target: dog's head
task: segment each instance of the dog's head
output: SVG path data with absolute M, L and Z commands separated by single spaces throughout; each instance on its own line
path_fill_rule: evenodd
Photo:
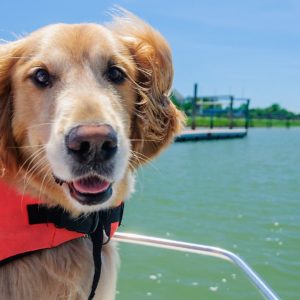
M 91 24 L 69 25 L 61 24 L 45 27 L 20 40 L 0 46 L 0 164 L 6 180 L 16 182 L 34 196 L 41 196 L 47 202 L 54 205 L 58 204 L 70 211 L 87 212 L 112 206 L 128 195 L 132 181 L 131 175 L 132 170 L 153 157 L 170 142 L 181 126 L 183 117 L 170 101 L 168 97 L 172 82 L 173 73 L 170 48 L 160 34 L 135 16 L 128 13 L 116 18 L 109 26 Z

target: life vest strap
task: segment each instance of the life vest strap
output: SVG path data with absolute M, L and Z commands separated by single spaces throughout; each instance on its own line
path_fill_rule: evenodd
M 39 204 L 27 204 L 27 209 L 29 224 L 34 225 L 34 224 L 53 223 L 58 228 L 63 228 L 67 229 L 71 231 L 75 231 L 80 233 L 89 234 L 95 231 L 97 227 L 99 220 L 99 213 L 94 213 L 87 216 L 81 215 L 75 219 L 71 218 L 69 213 L 68 213 L 59 207 L 47 207 L 43 205 Z
M 124 207 L 124 203 L 121 203 L 119 206 L 102 211 L 91 213 L 87 215 L 82 214 L 75 218 L 71 217 L 69 213 L 59 207 L 48 207 L 44 205 L 40 204 L 31 204 L 27 205 L 27 209 L 29 224 L 33 225 L 36 224 L 52 223 L 58 228 L 64 228 L 71 231 L 74 231 L 85 234 L 90 234 L 96 231 L 100 220 L 107 236 L 107 237 L 111 237 L 114 233 L 111 228 L 113 223 L 118 223 L 118 227 L 120 226 L 123 214 Z
M 115 229 L 121 225 L 124 207 L 123 201 L 118 207 L 112 208 L 107 210 L 96 212 L 86 215 L 82 214 L 75 219 L 70 216 L 70 214 L 59 207 L 49 207 L 39 204 L 31 204 L 27 205 L 29 224 L 53 223 L 58 228 L 65 228 L 65 229 L 89 235 L 92 241 L 93 247 L 94 275 L 90 294 L 88 298 L 90 300 L 93 298 L 100 279 L 102 261 L 101 260 L 101 255 L 102 245 L 108 243 L 108 242 L 114 233 Z M 103 241 L 104 231 L 109 240 Z M 114 225 L 118 222 L 117 226 Z

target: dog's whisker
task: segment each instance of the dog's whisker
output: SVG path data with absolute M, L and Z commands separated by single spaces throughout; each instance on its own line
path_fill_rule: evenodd
M 26 173 L 27 176 L 29 175 L 29 177 L 27 177 L 27 180 L 28 182 L 32 177 L 34 175 L 38 175 L 40 173 L 41 169 L 45 169 L 43 168 L 47 167 L 49 168 L 48 164 L 46 160 L 43 160 L 39 161 L 40 162 L 34 164 Z
M 146 161 L 151 159 L 151 158 L 147 156 L 142 153 L 132 150 L 131 149 L 131 153 L 137 156 L 138 157 L 142 158 Z
M 163 174 L 162 173 L 158 167 L 152 162 L 150 157 L 148 157 L 145 155 L 141 153 L 137 152 L 133 150 L 130 151 L 131 153 L 135 160 L 136 159 L 138 164 L 141 164 L 146 163 L 151 167 L 157 172 L 161 174 Z M 135 162 L 131 160 L 131 158 L 130 157 L 130 161 L 135 165 L 137 164 Z
M 34 148 L 38 148 L 38 147 L 40 148 L 46 146 L 45 144 L 42 144 L 38 145 L 30 145 L 22 146 L 8 147 L 8 149 L 19 149 Z
M 25 190 L 26 191 L 28 186 L 29 186 L 31 178 L 35 175 L 36 175 L 35 171 L 37 170 L 31 170 L 30 171 L 26 173 L 24 178 L 23 179 L 23 183 L 24 185 L 23 190 L 25 194 Z M 35 169 L 41 168 L 40 167 L 40 166 L 35 166 Z
M 135 165 L 135 169 L 138 165 L 142 165 L 142 164 L 147 162 L 147 160 L 143 158 L 136 155 L 137 154 L 132 153 L 132 158 L 130 158 L 130 162 L 134 165 Z
M 39 198 L 41 199 L 43 192 L 43 188 L 44 184 L 45 181 L 48 176 L 50 177 L 51 176 L 51 172 L 49 172 L 49 168 L 45 173 L 44 177 L 43 177 L 39 193 Z M 46 187 L 46 186 L 44 187 L 45 189 Z
M 27 165 L 26 171 L 24 172 L 28 171 L 28 170 L 34 161 L 35 160 L 43 153 L 43 149 L 41 148 L 38 149 L 31 154 L 24 162 L 21 166 L 20 165 L 19 171 L 17 175 L 19 175 L 19 172 L 24 169 L 25 166 Z
M 28 162 L 30 162 L 31 163 L 33 159 L 37 158 L 41 153 L 42 155 L 43 150 L 42 146 L 41 148 L 39 148 L 30 155 L 23 163 L 19 168 L 19 169 L 15 177 L 18 177 L 20 173 Z M 28 170 L 28 167 L 27 168 Z
M 32 167 L 28 167 L 25 173 L 24 180 L 24 184 L 26 188 L 27 184 L 35 173 L 39 168 L 44 168 L 45 166 L 48 167 L 48 165 L 46 159 L 43 159 L 35 163 L 32 161 L 31 161 L 30 165 L 33 163 Z
M 35 165 L 33 169 L 28 172 L 27 175 L 26 183 L 27 185 L 30 181 L 32 177 L 40 175 L 41 174 L 42 176 L 44 172 L 45 174 L 45 170 L 49 172 L 47 164 L 43 163 L 42 163 L 38 165 Z
M 47 178 L 51 178 L 51 173 L 49 173 L 49 170 L 46 170 L 48 166 L 47 165 L 41 166 L 39 170 L 36 174 L 31 174 L 28 178 L 26 182 L 24 182 L 23 193 L 23 198 L 25 194 L 31 178 L 33 177 L 31 176 L 38 175 L 40 173 L 45 173 L 40 189 L 39 197 L 40 199 L 42 194 L 41 191 L 42 187 L 43 189 L 44 180 L 48 175 L 49 177 Z M 22 201 L 23 199 L 22 197 Z
M 44 183 L 43 190 L 41 187 L 40 194 L 40 198 L 42 201 L 42 195 L 44 195 L 44 191 L 46 191 L 46 190 L 49 185 L 49 184 L 53 182 L 52 173 L 50 171 L 50 170 L 46 172 L 49 174 L 45 175 L 46 179 L 46 182 Z
M 160 140 L 156 139 L 128 139 L 131 141 L 135 141 L 150 142 L 157 142 Z
M 31 177 L 31 174 L 28 179 L 28 172 L 25 172 L 25 177 L 23 179 L 23 189 L 22 194 L 21 203 L 23 203 L 25 194 L 26 194 L 26 190 L 29 183 L 29 181 Z M 46 163 L 44 166 L 45 167 L 47 167 Z M 26 179 L 27 177 L 27 181 Z
M 36 163 L 28 170 L 27 174 L 29 175 L 34 174 L 34 173 L 38 175 L 40 173 L 40 169 L 43 168 L 48 167 L 49 169 L 48 163 L 45 159 L 41 160 Z
M 46 123 L 42 123 L 33 125 L 28 127 L 30 129 L 38 127 L 46 126 L 47 125 L 52 125 L 56 123 L 54 122 L 48 122 Z

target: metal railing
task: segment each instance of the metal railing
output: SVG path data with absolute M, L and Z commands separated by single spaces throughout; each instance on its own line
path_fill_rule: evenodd
M 221 248 L 205 245 L 184 242 L 166 239 L 147 236 L 129 233 L 120 233 L 116 232 L 114 236 L 114 240 L 121 242 L 134 244 L 155 247 L 172 250 L 203 255 L 216 257 L 221 259 L 226 260 L 231 262 L 237 266 L 246 274 L 249 279 L 254 285 L 261 293 L 265 299 L 272 300 L 278 300 L 280 299 L 275 293 L 259 276 L 256 272 L 252 270 L 250 266 L 238 256 L 231 252 Z

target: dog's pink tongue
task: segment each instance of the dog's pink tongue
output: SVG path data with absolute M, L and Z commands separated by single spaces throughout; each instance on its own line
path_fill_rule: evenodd
M 73 182 L 73 185 L 76 190 L 77 191 L 84 194 L 95 194 L 100 193 L 106 190 L 109 186 L 109 182 L 102 180 L 97 177 L 88 177 L 90 178 L 86 178 L 78 180 Z

